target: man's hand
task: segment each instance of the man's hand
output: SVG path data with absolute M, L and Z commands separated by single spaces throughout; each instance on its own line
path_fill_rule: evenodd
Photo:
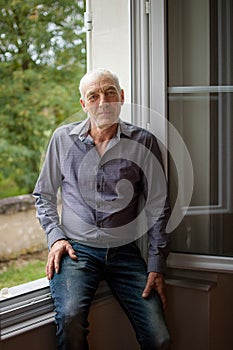
M 60 262 L 62 258 L 63 255 L 68 254 L 72 260 L 77 260 L 77 256 L 76 256 L 75 252 L 69 242 L 65 240 L 59 240 L 53 244 L 49 253 L 46 268 L 46 275 L 49 280 L 53 277 L 54 269 L 56 273 L 59 273 L 60 266 Z
M 162 273 L 154 272 L 150 272 L 148 276 L 148 278 L 146 286 L 142 294 L 143 299 L 144 298 L 147 298 L 153 289 L 157 291 L 161 299 L 163 306 L 164 311 L 166 309 L 167 299 L 166 295 L 165 286 L 164 277 Z

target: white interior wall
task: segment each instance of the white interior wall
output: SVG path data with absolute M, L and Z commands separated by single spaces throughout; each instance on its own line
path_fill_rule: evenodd
M 92 54 L 92 68 L 106 68 L 111 70 L 118 75 L 122 87 L 125 91 L 125 98 L 126 104 L 130 102 L 131 98 L 130 83 L 130 26 L 129 5 L 129 1 L 125 0 L 91 0 L 92 22 L 93 26 L 92 35 L 92 50 L 86 54 Z

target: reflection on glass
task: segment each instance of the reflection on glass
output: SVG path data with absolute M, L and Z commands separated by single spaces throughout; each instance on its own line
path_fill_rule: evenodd
M 233 86 L 232 60 L 233 8 L 233 3 L 229 0 L 223 2 L 214 0 L 180 0 L 176 1 L 168 0 L 168 100 L 169 120 L 177 129 L 183 138 L 192 158 L 194 173 L 194 192 L 188 213 L 181 224 L 174 233 L 173 244 L 173 251 L 233 256 L 233 239 L 232 230 L 233 226 L 232 155 L 232 120 L 233 104 L 232 100 Z M 176 197 L 175 180 L 176 168 L 170 162 L 171 194 L 172 198 Z M 169 143 L 173 145 L 171 137 Z M 185 178 L 183 187 L 185 190 Z

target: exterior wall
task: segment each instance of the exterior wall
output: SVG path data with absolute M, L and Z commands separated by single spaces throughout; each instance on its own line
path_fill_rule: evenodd
M 30 252 L 40 251 L 46 247 L 46 239 L 37 219 L 36 220 L 35 202 L 31 195 L 20 196 L 7 198 L 0 200 L 0 260 L 6 260 L 17 257 L 18 255 Z

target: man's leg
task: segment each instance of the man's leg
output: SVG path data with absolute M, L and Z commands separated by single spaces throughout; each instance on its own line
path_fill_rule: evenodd
M 101 279 L 101 266 L 91 255 L 88 247 L 86 247 L 77 243 L 72 243 L 73 247 L 76 252 L 78 258 L 77 262 L 73 260 L 67 255 L 63 258 L 59 274 L 54 274 L 53 279 L 49 282 L 56 311 L 57 336 L 58 350 L 88 350 L 88 344 L 87 340 L 88 330 L 88 317 L 90 305 L 99 283 Z
M 106 279 L 113 293 L 123 308 L 136 332 L 136 336 L 142 350 L 168 350 L 170 347 L 170 338 L 164 317 L 162 305 L 160 298 L 156 292 L 152 292 L 150 296 L 146 299 L 141 298 L 142 293 L 147 281 L 147 271 L 146 265 L 140 254 L 140 252 L 138 248 L 132 244 L 122 247 L 110 249 L 108 254 Z

